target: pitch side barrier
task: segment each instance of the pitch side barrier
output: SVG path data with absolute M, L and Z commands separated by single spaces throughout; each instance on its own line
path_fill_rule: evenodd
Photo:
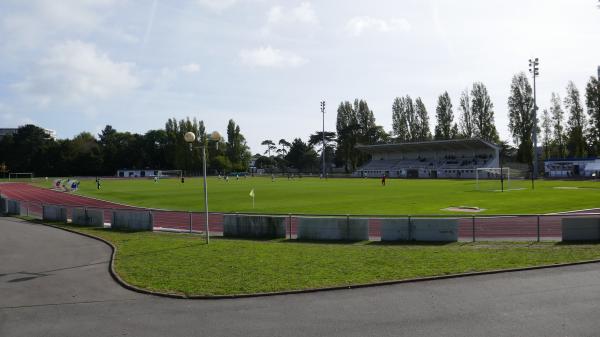
M 465 242 L 476 241 L 594 241 L 600 238 L 600 213 L 582 211 L 581 213 L 547 214 L 471 215 L 446 215 L 440 214 L 420 215 L 318 214 L 288 213 L 284 214 L 270 214 L 246 212 L 242 213 L 230 213 L 212 212 L 208 215 L 210 235 L 217 236 L 296 239 L 313 241 L 326 240 L 358 241 L 365 240 L 390 242 L 399 241 L 460 241 Z M 44 207 L 55 210 L 54 214 L 62 216 L 62 211 L 57 209 L 65 209 L 67 221 L 82 225 L 97 226 L 100 220 L 105 228 L 112 226 L 114 212 L 147 212 L 146 219 L 152 218 L 152 230 L 200 233 L 204 233 L 206 217 L 205 212 L 192 212 L 118 206 L 107 208 L 78 205 L 44 204 L 35 201 L 15 200 L 2 197 L 4 205 L 3 213 L 43 219 Z M 238 232 L 225 229 L 227 221 L 235 227 Z M 82 223 L 82 211 L 85 220 L 86 210 L 90 219 L 87 223 Z M 6 212 L 9 204 L 12 212 Z

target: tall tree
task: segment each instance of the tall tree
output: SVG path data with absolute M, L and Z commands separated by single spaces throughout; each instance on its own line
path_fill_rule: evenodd
M 548 110 L 544 108 L 542 118 L 542 141 L 544 157 L 545 159 L 549 159 L 552 155 L 552 144 L 553 136 L 552 123 L 552 119 Z
M 406 98 L 402 97 L 396 97 L 393 102 L 392 107 L 392 124 L 393 134 L 398 142 L 405 142 L 410 141 L 411 137 L 408 122 L 408 118 L 407 114 L 408 112 Z
M 245 138 L 241 133 L 240 127 L 231 118 L 228 123 L 227 129 L 227 133 L 226 154 L 227 158 L 231 163 L 233 170 L 240 171 L 245 171 L 249 164 L 251 158 L 251 154 L 248 149 Z
M 261 145 L 268 147 L 267 148 L 264 153 L 264 154 L 268 154 L 268 157 L 271 157 L 271 150 L 276 150 L 277 147 L 276 147 L 274 142 L 272 140 L 268 139 L 267 140 L 263 140 L 261 143 Z
M 569 152 L 569 156 L 576 157 L 583 157 L 587 155 L 585 136 L 585 132 L 586 120 L 581 103 L 579 91 L 571 80 L 567 86 L 567 92 L 564 101 L 565 108 L 569 113 L 567 136 L 568 141 L 567 146 Z
M 589 143 L 594 154 L 600 155 L 600 79 L 593 77 L 591 77 L 586 86 L 586 103 L 589 120 Z
M 461 94 L 459 105 L 460 115 L 459 121 L 460 129 L 460 133 L 462 137 L 467 138 L 472 138 L 474 135 L 473 119 L 473 115 L 471 105 L 471 100 L 468 89 L 465 89 Z
M 495 126 L 494 117 L 493 104 L 488 94 L 487 89 L 483 83 L 479 82 L 474 82 L 471 92 L 471 104 L 474 135 L 481 139 L 493 142 L 498 142 L 499 140 L 498 134 Z
M 455 123 L 453 126 L 454 115 L 452 109 L 452 103 L 449 94 L 446 92 L 439 96 L 436 109 L 436 119 L 435 134 L 434 138 L 437 140 L 451 139 L 456 137 L 455 131 L 457 127 Z
M 300 138 L 295 138 L 292 143 L 288 155 L 287 153 L 286 159 L 294 168 L 301 172 L 311 171 L 318 167 L 317 155 L 313 148 L 309 145 L 303 142 Z
M 518 145 L 517 157 L 519 161 L 526 163 L 532 163 L 533 151 L 532 132 L 534 127 L 536 127 L 536 123 L 533 118 L 533 114 L 534 102 L 532 93 L 532 89 L 524 72 L 522 72 L 513 76 L 510 91 L 510 95 L 508 99 L 509 121 L 509 129 L 512 134 L 514 142 Z
M 354 170 L 356 166 L 356 149 L 354 148 L 357 142 L 357 138 L 359 130 L 359 126 L 355 110 L 353 108 L 351 103 L 347 101 L 341 102 L 337 110 L 336 130 L 338 137 L 337 141 L 339 150 L 338 153 L 344 163 L 345 171 L 348 172 L 350 167 Z
M 429 118 L 427 110 L 420 96 L 415 101 L 414 110 L 417 128 L 416 133 L 415 131 L 416 136 L 414 140 L 419 141 L 426 141 L 431 139 L 431 133 L 429 123 Z
M 280 147 L 281 148 L 277 149 L 277 153 L 281 155 L 281 156 L 285 156 L 288 152 L 288 150 L 291 146 L 291 144 L 283 138 L 279 140 L 278 144 Z
M 553 92 L 551 95 L 551 101 L 550 112 L 553 124 L 553 143 L 556 149 L 556 153 L 559 158 L 563 158 L 566 156 L 565 141 L 564 113 L 559 95 Z

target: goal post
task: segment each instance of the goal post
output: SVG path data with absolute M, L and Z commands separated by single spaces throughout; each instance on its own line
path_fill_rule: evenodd
M 506 191 L 511 188 L 511 171 L 509 167 L 505 167 L 501 168 L 497 167 L 492 167 L 488 168 L 477 168 L 475 177 L 476 179 L 476 186 L 477 190 L 486 190 L 501 191 L 503 187 Z M 504 187 L 501 185 L 504 184 Z
M 12 173 L 14 172 L 9 172 L 8 179 L 9 183 L 11 181 L 28 181 L 33 182 L 34 174 L 30 172 L 18 172 Z

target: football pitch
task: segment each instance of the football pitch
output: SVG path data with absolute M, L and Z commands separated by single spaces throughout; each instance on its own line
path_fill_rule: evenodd
M 600 207 L 600 182 L 584 181 L 537 180 L 533 191 L 529 180 L 512 180 L 508 191 L 500 192 L 500 183 L 496 181 L 483 181 L 478 189 L 475 180 L 409 179 L 388 179 L 384 187 L 378 179 L 331 178 L 326 180 L 312 177 L 291 179 L 277 178 L 273 181 L 268 177 L 231 178 L 227 181 L 213 177 L 208 177 L 209 210 L 213 212 L 245 212 L 279 214 L 342 214 L 393 215 L 474 214 L 443 210 L 449 207 L 469 206 L 485 209 L 478 214 L 538 214 L 596 208 Z M 173 210 L 200 211 L 204 209 L 202 178 L 187 178 L 183 184 L 177 179 L 162 179 L 158 182 L 148 179 L 102 179 L 101 189 L 97 191 L 94 179 L 82 180 L 78 194 L 136 206 Z M 250 193 L 253 189 L 255 194 L 254 208 Z M 41 186 L 48 187 L 49 182 L 37 182 Z

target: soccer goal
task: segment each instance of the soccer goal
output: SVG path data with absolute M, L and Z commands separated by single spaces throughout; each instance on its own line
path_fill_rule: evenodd
M 27 181 L 32 182 L 34 177 L 34 173 L 28 172 L 14 173 L 10 172 L 8 177 L 8 181 L 10 182 L 21 181 Z
M 158 177 L 161 178 L 181 178 L 183 174 L 183 171 L 181 170 L 163 170 L 159 172 Z
M 501 168 L 476 168 L 476 186 L 477 190 L 500 191 L 505 190 L 509 190 L 511 187 L 511 171 L 509 167 L 505 167 Z

